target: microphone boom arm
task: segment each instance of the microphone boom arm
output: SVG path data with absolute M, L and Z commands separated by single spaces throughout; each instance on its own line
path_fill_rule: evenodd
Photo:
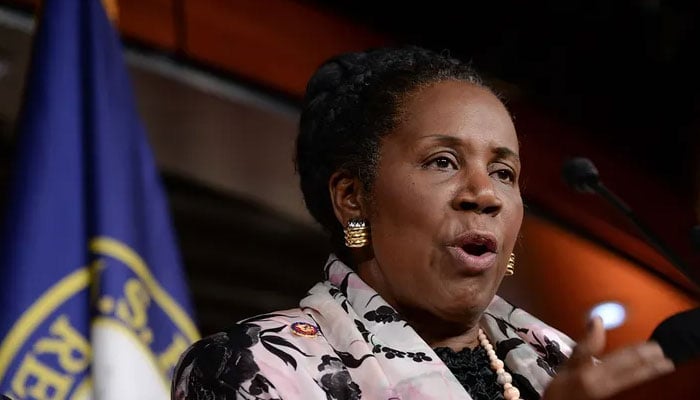
M 628 219 L 634 224 L 637 229 L 652 246 L 665 257 L 688 279 L 695 284 L 700 287 L 695 277 L 692 273 L 688 265 L 663 244 L 661 240 L 653 234 L 651 229 L 647 228 L 642 221 L 638 219 L 629 206 L 621 199 L 611 191 L 601 182 L 597 181 L 588 185 L 592 189 L 607 200 L 627 216 Z

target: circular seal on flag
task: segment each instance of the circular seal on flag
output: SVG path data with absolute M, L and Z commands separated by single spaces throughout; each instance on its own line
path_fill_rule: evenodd
M 319 329 L 315 326 L 311 324 L 304 322 L 296 322 L 291 325 L 291 329 L 293 333 L 299 336 L 311 338 L 315 337 L 319 334 Z

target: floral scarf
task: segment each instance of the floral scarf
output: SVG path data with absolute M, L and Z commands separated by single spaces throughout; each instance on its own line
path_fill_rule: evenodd
M 442 361 L 394 309 L 390 306 L 354 272 L 332 254 L 325 267 L 326 280 L 315 285 L 300 303 L 300 308 L 261 315 L 241 321 L 229 330 L 205 338 L 191 346 L 181 357 L 173 381 L 172 398 L 178 400 L 277 399 L 333 400 L 349 399 L 472 399 Z M 541 394 L 560 364 L 567 359 L 575 343 L 570 338 L 527 313 L 496 296 L 483 314 L 481 326 L 494 345 L 498 356 L 512 373 L 515 385 L 525 392 Z

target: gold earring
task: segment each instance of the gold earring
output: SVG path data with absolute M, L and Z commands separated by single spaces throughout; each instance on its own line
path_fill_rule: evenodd
M 515 257 L 514 253 L 511 253 L 506 269 L 505 275 L 508 276 L 514 275 L 515 269 Z
M 354 218 L 349 220 L 344 230 L 345 238 L 345 245 L 350 248 L 359 248 L 364 246 L 368 244 L 369 238 L 369 229 L 365 220 L 358 218 Z

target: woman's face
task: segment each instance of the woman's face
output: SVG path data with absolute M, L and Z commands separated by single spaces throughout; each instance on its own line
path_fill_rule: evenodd
M 359 265 L 359 274 L 391 304 L 407 315 L 428 314 L 433 317 L 458 323 L 471 316 L 480 315 L 492 299 L 502 279 L 522 221 L 523 207 L 518 184 L 520 169 L 516 132 L 509 115 L 502 103 L 490 91 L 462 81 L 444 81 L 421 89 L 409 96 L 402 111 L 402 119 L 396 128 L 381 140 L 379 164 L 369 203 L 367 216 L 371 229 L 371 246 L 375 257 Z

